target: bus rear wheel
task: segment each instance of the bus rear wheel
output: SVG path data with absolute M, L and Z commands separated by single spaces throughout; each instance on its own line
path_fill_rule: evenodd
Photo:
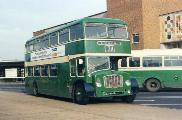
M 87 95 L 83 85 L 82 84 L 78 84 L 75 86 L 74 95 L 74 100 L 77 104 L 84 105 L 88 104 L 89 100 L 89 99 L 88 95 Z
M 145 86 L 147 90 L 151 92 L 155 92 L 159 91 L 161 87 L 161 82 L 160 84 L 159 80 L 155 79 L 149 79 L 148 81 L 147 79 Z

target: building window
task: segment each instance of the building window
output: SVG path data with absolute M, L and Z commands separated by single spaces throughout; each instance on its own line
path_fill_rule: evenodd
M 167 36 L 167 39 L 171 39 L 171 35 L 169 33 Z
M 139 43 L 139 35 L 140 34 L 137 33 L 133 34 L 133 43 Z

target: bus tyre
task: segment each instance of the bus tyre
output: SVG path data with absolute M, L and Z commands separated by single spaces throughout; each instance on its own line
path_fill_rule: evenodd
M 134 95 L 124 96 L 122 99 L 123 102 L 127 103 L 131 103 L 135 100 L 136 94 Z
M 74 95 L 74 99 L 76 100 L 74 100 L 77 104 L 84 105 L 88 104 L 89 100 L 89 99 L 88 95 L 87 95 L 83 85 L 82 84 L 78 84 L 75 86 Z
M 33 85 L 33 95 L 35 96 L 39 96 L 37 84 L 35 82 Z
M 161 89 L 161 85 L 159 81 L 160 80 L 154 79 L 151 79 L 147 80 L 147 81 L 145 86 L 147 90 L 151 92 L 155 92 L 159 91 L 160 87 Z

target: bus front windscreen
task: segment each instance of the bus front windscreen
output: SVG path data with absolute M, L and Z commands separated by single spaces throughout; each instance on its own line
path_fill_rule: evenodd
M 110 66 L 109 62 L 110 64 L 109 57 L 88 57 L 88 72 L 91 73 L 95 71 L 106 69 L 109 69 L 110 67 Z

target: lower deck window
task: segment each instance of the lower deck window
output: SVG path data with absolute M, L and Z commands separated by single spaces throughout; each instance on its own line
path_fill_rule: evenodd
M 34 69 L 34 76 L 40 76 L 40 66 L 35 66 Z
M 57 65 L 50 65 L 50 76 L 57 76 L 58 72 L 57 69 Z
M 33 76 L 33 67 L 29 67 L 27 68 L 28 70 L 28 76 Z
M 41 66 L 41 76 L 48 76 L 49 74 L 49 69 L 48 65 L 44 65 L 46 66 Z

